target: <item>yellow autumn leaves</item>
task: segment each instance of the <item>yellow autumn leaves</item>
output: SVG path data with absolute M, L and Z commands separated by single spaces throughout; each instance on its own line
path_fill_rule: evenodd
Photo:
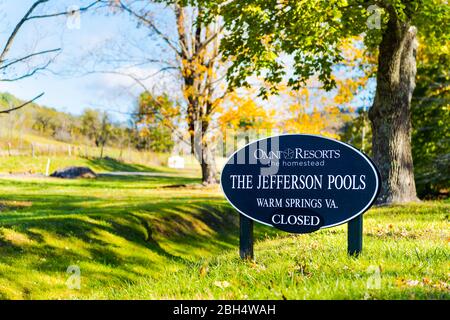
M 334 138 L 339 138 L 338 132 L 340 127 L 343 123 L 351 118 L 351 114 L 354 110 L 350 107 L 344 108 L 337 107 L 336 100 L 337 96 L 322 96 L 312 93 L 312 89 L 307 87 L 297 90 L 292 90 L 285 86 L 280 86 L 278 96 L 267 101 L 260 99 L 256 95 L 257 90 L 253 88 L 239 93 L 233 92 L 228 95 L 217 110 L 219 114 L 218 119 L 218 125 L 224 136 L 226 130 L 232 130 L 238 132 L 246 132 L 253 131 L 267 134 L 273 131 L 284 133 L 295 133 L 316 134 Z

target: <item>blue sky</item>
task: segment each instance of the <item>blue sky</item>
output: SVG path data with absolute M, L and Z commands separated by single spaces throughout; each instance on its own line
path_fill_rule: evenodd
M 19 56 L 26 52 L 28 47 L 35 45 L 41 49 L 57 48 L 61 47 L 62 51 L 48 70 L 26 79 L 14 82 L 0 82 L 0 92 L 7 91 L 24 100 L 32 98 L 41 92 L 45 92 L 44 96 L 37 103 L 76 114 L 78 114 L 86 107 L 92 107 L 126 112 L 132 108 L 135 102 L 133 95 L 137 92 L 133 90 L 132 95 L 120 93 L 121 88 L 133 86 L 132 80 L 119 75 L 105 74 L 94 74 L 86 75 L 82 68 L 93 64 L 95 59 L 87 54 L 93 52 L 132 34 L 137 38 L 146 36 L 144 28 L 138 29 L 135 22 L 124 14 L 111 14 L 104 10 L 100 13 L 83 13 L 80 20 L 79 29 L 75 20 L 68 21 L 66 17 L 42 19 L 37 22 L 27 23 L 19 35 L 11 52 L 11 56 Z M 0 43 L 3 44 L 13 28 L 34 1 L 24 0 L 0 0 Z M 57 0 L 42 8 L 42 12 L 52 12 L 64 10 L 75 3 L 81 7 L 91 1 L 63 1 Z M 119 120 L 124 120 L 125 116 L 118 112 L 113 112 L 115 117 Z M 104 69 L 114 69 L 114 66 L 108 66 Z M 144 69 L 140 72 L 145 72 L 149 69 Z

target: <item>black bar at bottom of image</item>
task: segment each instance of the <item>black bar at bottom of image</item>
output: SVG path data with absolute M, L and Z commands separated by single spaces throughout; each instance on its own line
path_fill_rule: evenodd
M 403 316 L 417 312 L 426 308 L 432 308 L 435 313 L 440 308 L 447 309 L 449 305 L 448 300 L 421 301 L 413 301 L 399 300 L 395 301 L 333 300 L 233 300 L 136 300 L 116 301 L 70 300 L 56 301 L 0 301 L 0 308 L 5 312 L 10 311 L 17 317 L 22 313 L 52 317 L 58 318 L 62 315 L 70 314 L 70 317 L 84 317 L 98 312 L 102 317 L 109 316 L 116 318 L 128 319 L 137 314 L 142 319 L 165 319 L 169 320 L 184 319 L 295 319 L 305 318 L 309 315 L 324 315 L 329 313 L 333 315 L 351 313 L 358 317 L 358 309 L 362 309 L 364 314 L 369 313 L 373 316 L 391 316 L 396 313 Z

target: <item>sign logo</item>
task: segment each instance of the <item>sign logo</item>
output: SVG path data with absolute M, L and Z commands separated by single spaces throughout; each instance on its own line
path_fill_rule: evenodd
M 227 161 L 222 171 L 221 180 L 222 189 L 227 199 L 236 210 L 253 220 L 291 233 L 308 233 L 323 228 L 332 227 L 345 223 L 368 210 L 375 200 L 380 188 L 379 173 L 372 161 L 364 154 L 348 144 L 332 139 L 313 135 L 288 134 L 266 138 L 252 142 L 234 153 Z

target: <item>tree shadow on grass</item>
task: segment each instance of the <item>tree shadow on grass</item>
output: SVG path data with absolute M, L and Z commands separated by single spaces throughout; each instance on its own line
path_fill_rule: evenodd
M 221 221 L 223 227 L 221 233 L 226 234 L 232 224 L 224 222 L 229 215 L 225 214 L 213 213 L 214 209 L 203 209 L 197 204 L 186 205 L 185 203 L 190 197 L 177 198 L 173 201 L 162 203 L 143 202 L 135 205 L 132 209 L 111 203 L 105 206 L 104 200 L 94 197 L 89 197 L 54 195 L 48 195 L 44 197 L 37 195 L 17 195 L 8 195 L 8 199 L 13 199 L 32 202 L 32 206 L 13 211 L 3 210 L 0 214 L 0 226 L 4 228 L 13 228 L 17 231 L 38 242 L 44 242 L 42 235 L 37 234 L 35 230 L 39 230 L 56 238 L 75 238 L 91 245 L 106 246 L 113 245 L 105 241 L 100 241 L 99 233 L 103 231 L 144 247 L 166 258 L 180 262 L 184 262 L 183 258 L 170 253 L 161 246 L 154 236 L 155 231 L 159 240 L 162 236 L 167 240 L 183 238 L 186 240 L 190 239 L 191 245 L 195 245 L 195 240 L 199 240 L 196 234 L 196 223 L 211 223 L 212 229 L 220 230 Z M 160 217 L 164 217 L 163 221 L 172 232 L 160 235 L 154 224 Z M 173 216 L 169 213 L 174 210 L 184 215 Z M 198 202 L 211 201 L 211 198 L 199 198 Z M 137 215 L 135 212 L 146 213 Z M 197 242 L 201 245 L 202 241 Z
M 35 191 L 50 185 L 54 188 L 54 181 L 44 183 L 39 181 L 13 181 L 15 189 L 26 190 L 22 193 L 9 193 L 0 196 L 0 200 L 29 201 L 33 205 L 24 207 L 4 208 L 0 212 L 0 261 L 13 266 L 22 276 L 29 270 L 39 270 L 47 274 L 55 273 L 65 275 L 66 268 L 72 264 L 87 262 L 92 274 L 100 276 L 111 269 L 110 277 L 132 282 L 142 276 L 156 275 L 168 265 L 181 266 L 189 265 L 197 258 L 211 257 L 226 249 L 237 248 L 239 239 L 238 220 L 239 215 L 225 201 L 221 196 L 198 196 L 192 197 L 184 193 L 178 197 L 174 190 L 174 196 L 162 201 L 157 197 L 149 200 L 139 197 L 135 200 L 117 201 L 103 197 L 90 196 L 88 188 L 85 196 L 69 194 L 72 184 L 57 183 L 58 187 L 67 188 L 67 192 L 55 194 Z M 143 188 L 127 178 L 108 177 L 104 180 L 84 182 L 89 187 L 100 188 L 96 183 L 103 184 L 109 188 L 116 182 L 118 188 Z M 145 177 L 145 181 L 153 181 L 161 183 L 161 178 Z M 255 230 L 256 239 L 264 233 L 258 226 Z M 164 183 L 173 183 L 172 178 L 165 177 Z M 11 276 L 11 282 L 16 280 Z
M 90 235 L 97 228 L 112 234 L 116 234 L 128 241 L 142 244 L 161 255 L 171 259 L 181 261 L 178 257 L 165 251 L 157 241 L 174 242 L 182 242 L 192 247 L 203 248 L 214 246 L 229 247 L 238 245 L 239 228 L 238 224 L 239 214 L 220 197 L 196 197 L 195 200 L 188 196 L 170 198 L 164 202 L 145 201 L 134 203 L 132 208 L 124 207 L 119 203 L 115 205 L 113 200 L 106 205 L 104 199 L 94 197 L 48 194 L 44 196 L 31 194 L 32 195 L 8 195 L 7 199 L 14 199 L 18 201 L 30 201 L 32 206 L 13 211 L 5 210 L 0 213 L 0 226 L 7 227 L 18 226 L 28 232 L 29 237 L 34 235 L 25 230 L 35 229 L 44 229 L 58 237 L 73 236 L 90 243 L 95 242 Z M 263 228 L 255 227 L 255 239 L 261 238 L 278 232 L 271 228 Z M 91 219 L 89 223 L 84 220 Z
M 67 278 L 66 271 L 68 266 L 88 263 L 88 269 L 82 268 L 84 274 L 88 274 L 88 278 L 98 280 L 101 272 L 107 268 L 109 272 L 109 279 L 105 278 L 105 282 L 118 281 L 134 282 L 140 277 L 148 275 L 144 272 L 136 270 L 152 270 L 152 272 L 163 272 L 165 265 L 172 262 L 182 265 L 188 263 L 184 259 L 165 250 L 154 239 L 145 239 L 140 223 L 132 216 L 118 217 L 114 215 L 101 214 L 88 216 L 88 221 L 74 217 L 65 217 L 49 219 L 22 221 L 17 224 L 9 225 L 2 225 L 0 232 L 0 262 L 13 266 L 22 279 L 16 278 L 9 272 L 1 276 L 20 287 L 25 282 L 23 276 L 30 270 L 38 270 L 48 275 L 57 274 Z M 5 236 L 4 229 L 13 230 L 14 234 L 28 240 L 17 243 L 15 238 Z
M 124 189 L 129 190 L 146 188 L 144 189 L 161 188 L 172 186 L 195 184 L 200 183 L 200 179 L 195 177 L 156 175 L 152 176 L 132 175 L 115 176 L 109 175 L 101 175 L 96 179 L 65 179 L 57 178 L 42 180 L 38 179 L 28 180 L 16 180 L 12 181 L 7 179 L 0 179 L 0 188 L 3 187 L 7 188 L 13 185 L 22 189 L 47 188 L 71 188 L 81 188 L 85 187 L 93 189 Z M 44 197 L 46 196 L 41 194 L 40 197 Z

